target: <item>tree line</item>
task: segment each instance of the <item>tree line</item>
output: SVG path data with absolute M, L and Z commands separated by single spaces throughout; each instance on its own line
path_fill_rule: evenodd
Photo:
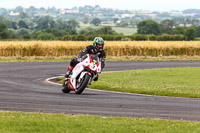
M 12 19 L 4 17 L 5 16 L 0 16 L 0 39 L 5 39 L 28 40 L 90 40 L 89 36 L 104 36 L 108 40 L 156 40 L 160 41 L 161 40 L 193 40 L 197 37 L 200 37 L 200 26 L 194 25 L 189 27 L 186 22 L 185 25 L 181 26 L 177 25 L 174 20 L 167 19 L 162 21 L 159 23 L 153 20 L 149 20 L 137 21 L 137 34 L 129 36 L 125 36 L 116 32 L 110 27 L 108 26 L 100 28 L 90 28 L 90 27 L 83 29 L 79 29 L 80 25 L 78 21 L 74 20 L 69 20 L 65 21 L 60 19 L 56 20 L 49 16 L 42 17 L 38 16 L 31 18 L 25 13 L 21 11 L 20 15 Z M 101 22 L 101 20 L 95 17 L 90 23 L 97 27 Z M 126 25 L 126 23 L 123 24 Z
M 164 34 L 173 35 L 183 35 L 185 36 L 185 40 L 193 40 L 197 37 L 200 37 L 200 26 L 195 26 L 197 25 L 186 27 L 188 26 L 177 26 L 173 25 L 175 24 L 173 20 L 165 19 L 167 20 L 164 20 L 159 23 L 153 20 L 145 20 L 138 23 L 137 28 L 137 33 L 139 34 L 143 34 L 148 35 L 146 34 L 160 35 Z

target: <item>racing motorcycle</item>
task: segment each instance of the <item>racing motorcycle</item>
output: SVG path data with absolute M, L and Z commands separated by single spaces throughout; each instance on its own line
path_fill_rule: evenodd
M 63 83 L 63 90 L 62 88 L 63 93 L 68 93 L 72 91 L 75 91 L 76 94 L 81 94 L 88 85 L 91 85 L 91 82 L 96 79 L 101 72 L 101 61 L 97 55 L 95 54 L 86 54 L 86 55 L 82 57 L 82 61 L 76 65 L 69 76 L 69 78 L 66 78 Z

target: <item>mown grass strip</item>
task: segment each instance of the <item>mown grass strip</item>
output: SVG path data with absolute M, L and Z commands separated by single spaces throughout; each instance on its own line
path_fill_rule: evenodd
M 100 133 L 105 132 L 112 133 L 110 132 L 125 133 L 141 132 L 156 133 L 161 133 L 159 132 L 166 133 L 173 132 L 190 133 L 188 132 L 196 133 L 200 133 L 200 122 L 184 121 L 177 121 L 167 120 L 153 119 L 135 118 L 113 117 L 90 116 L 84 115 L 73 115 L 55 114 L 33 113 L 9 112 L 0 112 L 0 132 L 3 133 L 60 133 L 89 133 L 87 132 L 94 133 Z
M 93 84 L 88 87 L 93 88 L 114 91 L 145 94 L 155 95 L 168 96 L 183 97 L 200 98 L 200 68 L 189 67 L 187 68 L 169 68 L 155 69 L 137 70 L 127 71 L 108 73 L 101 74 L 98 82 L 93 82 Z
M 88 87 L 90 88 L 105 90 L 114 91 L 133 93 L 144 94 L 154 95 L 167 96 L 181 97 L 200 98 L 200 68 L 191 67 L 188 67 L 184 68 L 172 68 L 150 69 L 140 70 L 124 71 L 118 72 L 102 73 L 99 77 L 99 78 L 98 82 L 92 82 L 92 85 Z M 64 81 L 60 81 L 61 84 Z
M 133 57 L 127 56 L 110 56 L 106 58 L 106 61 L 200 61 L 200 56 L 161 56 L 157 57 L 143 56 L 131 56 Z M 41 56 L 31 56 L 21 57 L 16 56 L 12 57 L 0 57 L 0 62 L 64 62 L 69 61 L 76 56 L 63 56 L 59 57 L 53 56 L 55 57 L 49 56 L 45 57 Z

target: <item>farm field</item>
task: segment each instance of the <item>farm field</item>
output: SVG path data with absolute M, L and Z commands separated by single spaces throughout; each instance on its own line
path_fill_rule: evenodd
M 172 56 L 181 57 L 191 57 L 198 58 L 200 55 L 200 42 L 198 41 L 106 41 L 105 48 L 106 54 L 109 58 L 109 56 L 116 57 L 132 57 L 136 56 L 143 57 L 154 57 L 159 58 Z M 44 56 L 42 57 L 49 56 L 54 57 L 71 56 L 75 56 L 88 45 L 92 45 L 92 41 L 1 41 L 0 44 L 0 57 L 14 57 L 37 56 Z

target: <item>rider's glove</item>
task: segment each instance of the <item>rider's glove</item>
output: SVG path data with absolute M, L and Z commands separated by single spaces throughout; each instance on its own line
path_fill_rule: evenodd
M 81 58 L 77 58 L 78 61 L 81 62 L 84 60 Z

